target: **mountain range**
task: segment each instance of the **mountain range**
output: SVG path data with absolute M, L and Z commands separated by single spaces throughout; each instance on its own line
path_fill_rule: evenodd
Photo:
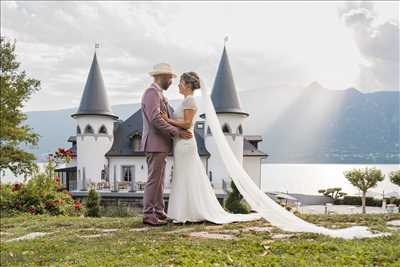
M 400 163 L 400 91 L 381 91 L 369 93 L 363 93 L 354 88 L 343 90 L 328 90 L 316 82 L 304 88 L 288 86 L 239 91 L 242 109 L 251 114 L 244 124 L 244 133 L 261 135 L 264 139 L 259 148 L 270 156 L 264 161 L 274 163 Z M 49 111 L 32 111 L 26 113 L 28 118 L 26 122 L 36 132 L 41 135 L 38 147 L 23 147 L 35 154 L 39 161 L 45 160 L 47 154 L 53 152 L 59 147 L 70 147 L 67 141 L 68 137 L 75 134 L 75 121 L 69 115 L 75 112 L 76 108 Z M 113 112 L 118 115 L 120 119 L 125 120 L 140 108 L 139 103 L 112 105 Z M 201 97 L 197 97 L 199 108 L 198 114 L 202 113 Z M 181 100 L 171 100 L 170 104 L 176 107 Z

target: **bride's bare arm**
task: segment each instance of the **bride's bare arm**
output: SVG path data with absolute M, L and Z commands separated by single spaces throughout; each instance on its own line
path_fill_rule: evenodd
M 191 128 L 196 111 L 192 109 L 185 109 L 184 112 L 184 119 L 182 120 L 176 120 L 168 117 L 166 113 L 161 113 L 162 118 L 168 123 L 176 127 L 178 127 L 186 130 L 190 128 Z

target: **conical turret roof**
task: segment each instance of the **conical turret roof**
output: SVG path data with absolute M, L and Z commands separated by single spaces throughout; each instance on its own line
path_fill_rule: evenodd
M 221 58 L 216 76 L 211 94 L 211 98 L 217 113 L 231 113 L 240 114 L 248 116 L 248 113 L 245 113 L 241 108 L 240 101 L 236 89 L 233 78 L 233 76 L 227 52 L 225 46 Z
M 116 119 L 119 117 L 112 113 L 108 100 L 107 93 L 105 88 L 103 79 L 97 59 L 96 53 L 95 52 L 93 59 L 87 79 L 81 99 L 80 105 L 77 112 L 70 116 L 75 117 L 81 115 L 100 115 L 109 116 Z

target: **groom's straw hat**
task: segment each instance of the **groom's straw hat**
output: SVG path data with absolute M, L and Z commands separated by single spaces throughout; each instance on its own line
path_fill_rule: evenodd
M 153 70 L 148 73 L 152 76 L 164 74 L 171 74 L 175 79 L 177 76 L 174 72 L 171 66 L 172 65 L 170 65 L 166 63 L 161 63 L 154 65 Z

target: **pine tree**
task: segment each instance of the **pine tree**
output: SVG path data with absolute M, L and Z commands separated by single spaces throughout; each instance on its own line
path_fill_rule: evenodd
M 229 193 L 227 198 L 225 202 L 225 208 L 229 211 L 233 213 L 247 214 L 250 212 L 248 208 L 244 205 L 242 201 L 243 197 L 242 196 L 235 185 L 233 181 L 231 181 L 231 185 L 232 191 Z
M 86 216 L 91 217 L 100 217 L 100 199 L 98 194 L 94 188 L 92 186 L 89 191 L 87 200 L 85 205 L 86 211 Z

